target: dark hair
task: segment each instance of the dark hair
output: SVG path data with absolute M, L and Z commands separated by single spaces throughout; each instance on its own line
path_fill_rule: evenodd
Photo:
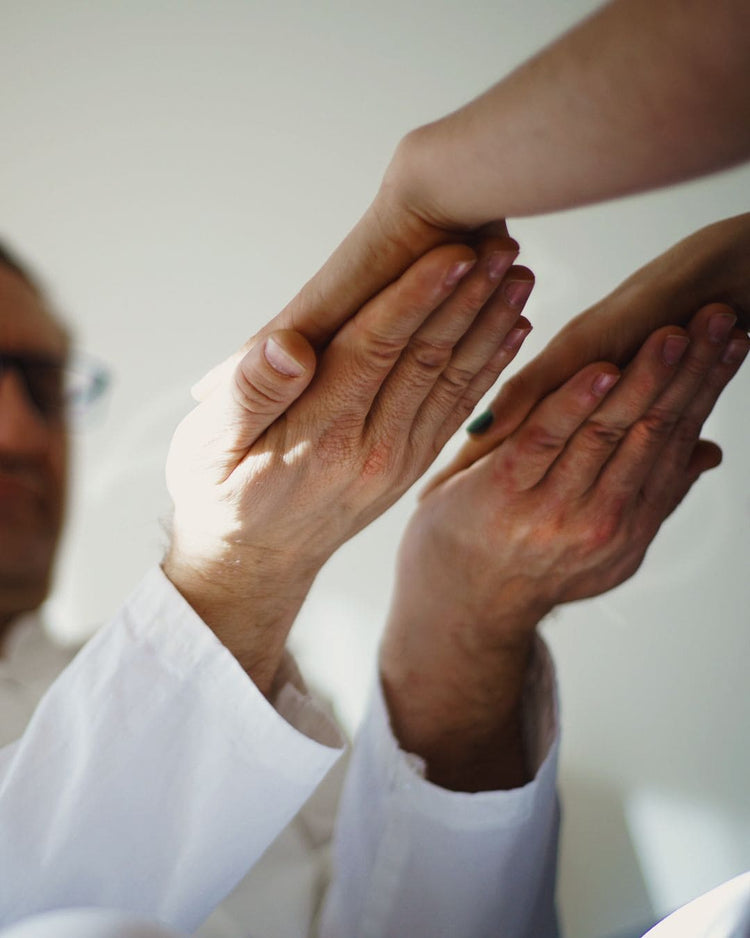
M 22 278 L 26 283 L 30 287 L 41 297 L 43 293 L 39 283 L 26 264 L 22 262 L 19 258 L 7 245 L 0 241 L 0 265 L 4 265 L 12 270 Z
M 47 293 L 39 279 L 22 259 L 0 239 L 0 266 L 4 266 L 16 273 L 37 296 L 49 315 L 63 334 L 67 344 L 72 338 L 69 330 L 58 314 L 50 308 Z

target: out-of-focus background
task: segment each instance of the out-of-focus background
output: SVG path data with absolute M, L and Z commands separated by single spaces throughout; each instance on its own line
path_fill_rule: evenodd
M 85 348 L 111 364 L 116 379 L 107 413 L 77 437 L 70 522 L 50 617 L 66 636 L 86 634 L 109 614 L 165 545 L 159 520 L 168 512 L 162 468 L 172 428 L 190 405 L 188 386 L 277 312 L 322 262 L 365 208 L 401 135 L 467 101 L 594 7 L 588 0 L 274 0 L 66 0 L 5 0 L 0 6 L 0 128 L 4 145 L 0 186 L 0 233 L 36 265 Z M 564 818 L 560 906 L 570 938 L 606 935 L 648 921 L 750 865 L 748 633 L 748 397 L 750 370 L 727 391 L 707 431 L 725 448 L 725 464 L 701 483 L 660 535 L 637 578 L 611 595 L 564 609 L 544 628 L 558 663 L 564 720 L 562 783 Z M 750 169 L 744 168 L 664 192 L 510 225 L 539 281 L 527 311 L 536 328 L 521 359 L 527 360 L 566 319 L 604 294 L 637 267 L 701 225 L 748 208 Z M 354 728 L 364 702 L 392 578 L 394 548 L 414 500 L 411 494 L 334 558 L 316 584 L 295 634 L 296 647 L 308 671 L 330 689 L 347 724 Z

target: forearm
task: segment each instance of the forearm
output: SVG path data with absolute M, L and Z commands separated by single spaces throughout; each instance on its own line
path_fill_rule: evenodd
M 486 617 L 466 604 L 447 598 L 455 589 L 420 589 L 413 577 L 406 576 L 397 590 L 380 654 L 380 676 L 392 728 L 401 748 L 424 758 L 429 781 L 455 791 L 507 790 L 522 786 L 529 780 L 529 766 L 524 741 L 523 718 L 524 695 L 535 639 L 534 629 L 541 615 L 527 610 L 506 613 L 493 611 Z M 504 608 L 500 599 L 495 610 Z
M 460 791 L 506 790 L 522 786 L 529 779 L 523 739 L 522 712 L 523 689 L 531 649 L 526 645 L 511 649 L 493 669 L 494 679 L 484 679 L 479 673 L 461 675 L 460 669 L 442 675 L 442 680 L 433 683 L 427 661 L 399 673 L 392 667 L 383 667 L 381 679 L 394 734 L 403 750 L 418 755 L 425 760 L 427 777 L 431 782 L 449 790 Z
M 404 196 L 426 220 L 448 227 L 455 221 L 472 228 L 493 219 L 552 211 L 676 182 L 739 162 L 750 154 L 750 7 L 742 0 L 726 0 L 718 5 L 707 0 L 616 0 L 594 14 L 470 104 L 407 137 L 392 169 L 392 176 L 412 188 Z
M 237 577 L 238 559 L 199 562 L 173 544 L 162 565 L 164 573 L 192 608 L 236 659 L 261 692 L 268 698 L 273 692 L 277 673 L 283 660 L 287 637 L 314 578 L 314 573 L 299 575 L 269 567 L 264 569 L 262 560 L 243 563 L 243 576 Z

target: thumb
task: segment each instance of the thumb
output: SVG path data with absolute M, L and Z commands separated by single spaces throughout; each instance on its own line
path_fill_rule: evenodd
M 697 443 L 690 457 L 682 484 L 674 494 L 671 503 L 668 507 L 667 515 L 671 514 L 681 503 L 698 479 L 706 472 L 718 467 L 722 463 L 723 454 L 721 449 L 718 445 L 711 441 L 700 439 Z
M 316 363 L 315 354 L 307 339 L 292 330 L 279 330 L 261 338 L 238 358 L 231 371 L 227 371 L 213 391 L 185 417 L 175 432 L 167 462 L 168 485 L 174 501 L 184 491 L 191 491 L 196 479 L 207 479 L 213 484 L 220 484 L 226 481 L 262 434 L 283 414 L 306 389 L 313 377 Z
M 257 341 L 237 362 L 223 393 L 224 423 L 231 435 L 231 448 L 245 453 L 268 427 L 289 408 L 308 386 L 314 374 L 316 362 L 315 353 L 310 344 L 301 334 L 291 330 L 278 330 Z
M 208 490 L 227 481 L 260 437 L 299 397 L 309 385 L 315 372 L 316 356 L 305 337 L 291 330 L 279 330 L 264 336 L 240 356 L 232 371 L 225 375 L 218 386 L 181 421 L 172 439 L 166 465 L 167 486 L 177 511 L 183 509 L 194 521 Z

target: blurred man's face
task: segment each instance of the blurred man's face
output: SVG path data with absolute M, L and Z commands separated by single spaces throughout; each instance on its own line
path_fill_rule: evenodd
M 52 406 L 61 394 L 59 365 L 65 361 L 67 343 L 63 332 L 44 308 L 42 301 L 16 272 L 0 263 L 0 631 L 17 614 L 36 608 L 46 596 L 56 546 L 63 518 L 66 468 L 66 429 L 62 409 Z

